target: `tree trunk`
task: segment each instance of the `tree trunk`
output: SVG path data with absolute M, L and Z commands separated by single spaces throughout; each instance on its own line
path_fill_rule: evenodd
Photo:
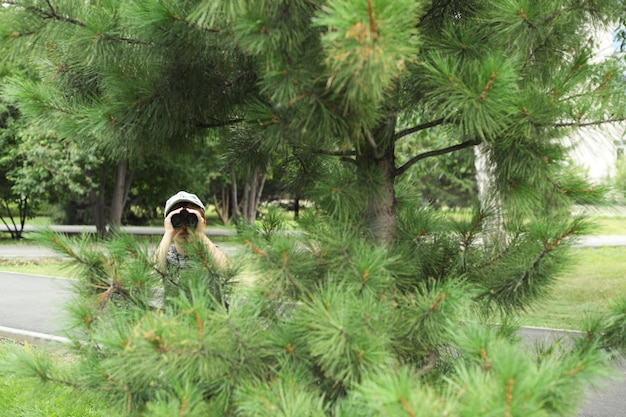
M 262 172 L 258 172 L 258 167 L 255 171 L 254 179 L 252 180 L 256 183 L 256 187 L 255 193 L 252 197 L 254 198 L 253 203 L 254 201 L 253 212 L 253 218 L 255 218 L 261 201 L 262 194 L 267 177 L 267 173 L 269 169 L 270 164 L 268 160 Z
M 488 214 L 483 224 L 483 229 L 486 244 L 505 243 L 506 239 L 503 214 L 502 203 L 495 181 L 495 172 L 496 166 L 492 161 L 490 155 L 490 150 L 487 144 L 482 143 L 474 147 L 475 157 L 476 179 L 481 210 Z
M 240 218 L 238 194 L 237 180 L 234 171 L 231 174 L 231 197 L 232 195 L 231 202 L 232 217 L 237 225 L 239 222 Z
M 258 167 L 256 167 L 249 171 L 246 177 L 242 199 L 242 214 L 245 220 L 250 223 L 255 221 L 262 193 L 267 176 L 268 165 L 267 164 L 261 173 Z
M 107 169 L 106 162 L 103 162 L 101 166 L 99 182 L 99 187 L 90 189 L 90 203 L 92 207 L 97 234 L 101 237 L 105 236 L 107 231 L 106 228 L 105 201 L 105 195 L 106 173 Z
M 357 168 L 360 185 L 365 192 L 366 204 L 364 216 L 365 226 L 370 232 L 372 239 L 376 242 L 385 244 L 392 243 L 396 237 L 396 202 L 394 185 L 395 181 L 395 149 L 394 136 L 396 121 L 395 117 L 389 117 L 383 121 L 379 127 L 372 133 L 367 132 L 368 143 L 357 157 Z
M 11 212 L 8 200 L 4 199 L 4 204 L 5 210 L 10 221 L 11 225 L 7 223 L 3 216 L 0 215 L 0 218 L 4 224 L 11 235 L 11 239 L 16 240 L 20 240 L 23 236 L 23 232 L 26 219 L 28 212 L 28 197 L 20 197 L 15 201 L 17 201 L 18 207 L 19 225 L 16 223 L 12 213 Z
M 249 223 L 253 223 L 254 219 L 250 219 L 250 211 L 251 199 L 250 195 L 254 192 L 253 188 L 255 183 L 251 183 L 251 177 L 249 174 L 244 180 L 244 184 L 241 203 L 242 205 L 242 215 L 244 220 Z
M 294 200 L 294 220 L 299 220 L 300 216 L 300 199 L 299 197 L 295 197 Z
M 221 198 L 219 201 L 214 192 L 213 196 L 213 200 L 216 212 L 218 216 L 224 225 L 228 225 L 230 222 L 233 216 L 230 209 L 230 198 L 229 189 L 223 188 L 221 190 Z
M 115 181 L 111 203 L 110 218 L 110 226 L 115 229 L 120 229 L 123 211 L 128 198 L 128 194 L 132 180 L 132 174 L 128 172 L 128 160 L 125 159 L 118 162 L 116 166 Z

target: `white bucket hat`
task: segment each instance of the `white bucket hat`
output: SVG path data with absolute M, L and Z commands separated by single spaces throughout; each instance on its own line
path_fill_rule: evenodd
M 198 206 L 204 213 L 205 207 L 201 200 L 199 199 L 197 195 L 189 193 L 185 191 L 181 191 L 168 199 L 165 205 L 164 212 L 164 216 L 166 217 L 176 204 L 185 202 L 193 204 Z

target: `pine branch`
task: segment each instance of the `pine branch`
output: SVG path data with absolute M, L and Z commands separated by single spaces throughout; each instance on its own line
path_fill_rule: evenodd
M 51 382 L 73 388 L 80 388 L 80 385 L 76 382 L 72 382 L 64 379 L 53 377 L 49 373 L 42 370 L 37 369 L 35 371 L 40 379 L 44 382 Z
M 33 12 L 38 15 L 44 19 L 51 19 L 63 22 L 69 23 L 83 27 L 87 27 L 87 24 L 74 18 L 66 16 L 59 15 L 56 11 L 52 5 L 49 0 L 46 0 L 49 10 L 46 10 L 42 8 L 32 6 L 25 8 L 28 10 Z M 13 2 L 12 5 L 21 6 L 17 2 Z
M 153 45 L 153 43 L 149 42 L 145 42 L 134 39 L 128 38 L 114 38 L 107 36 L 105 37 L 108 39 L 114 41 L 136 45 Z
M 475 218 L 471 225 L 470 229 L 468 231 L 461 234 L 462 238 L 462 246 L 466 249 L 470 247 L 472 242 L 479 232 L 485 218 L 485 213 L 479 213 Z
M 553 249 L 546 245 L 544 241 L 544 248 L 541 252 L 535 259 L 533 263 L 529 269 L 525 271 L 523 275 L 519 278 L 512 289 L 512 290 L 515 294 L 522 285 L 528 285 L 533 271 L 537 271 L 542 262 L 549 254 Z M 511 289 L 504 287 L 501 292 L 505 291 L 509 292 Z
M 405 172 L 414 164 L 423 159 L 435 156 L 437 156 L 453 152 L 480 144 L 480 140 L 471 140 L 462 143 L 445 148 L 437 150 L 431 151 L 416 155 L 408 161 L 403 165 L 395 170 L 395 176 L 401 175 Z
M 316 153 L 325 155 L 334 156 L 348 157 L 349 156 L 356 156 L 357 152 L 353 150 L 354 151 L 335 151 L 320 149 L 319 149 L 315 151 Z
M 514 242 L 518 241 L 522 238 L 523 232 L 520 228 L 515 233 L 509 240 L 509 244 L 505 245 L 503 249 L 495 253 L 486 260 L 480 267 L 481 269 L 489 267 L 501 261 L 514 250 Z
M 575 126 L 578 127 L 584 127 L 600 125 L 608 123 L 617 123 L 621 122 L 626 121 L 626 116 L 622 116 L 622 117 L 600 120 L 585 122 L 575 121 L 577 122 L 571 122 L 549 123 L 535 123 L 536 126 L 549 127 L 554 127 L 558 128 L 571 127 Z
M 12 38 L 16 38 L 34 35 L 36 34 L 45 27 L 45 24 L 33 30 L 25 32 L 16 32 L 12 33 Z
M 396 133 L 394 136 L 394 140 L 397 140 L 403 137 L 416 132 L 440 125 L 444 123 L 444 118 L 438 119 L 408 128 Z
M 230 316 L 226 316 L 226 321 L 231 331 L 237 342 L 244 350 L 248 351 L 250 349 L 249 348 L 245 342 L 239 331 L 236 327 L 232 321 Z
M 86 23 L 75 18 L 59 14 L 49 0 L 45 0 L 49 10 L 39 7 L 31 6 L 24 8 L 44 20 L 50 19 L 83 27 L 89 27 Z M 150 44 L 149 42 L 145 42 L 134 39 L 121 37 L 117 38 L 110 37 L 105 35 L 106 38 L 113 41 L 132 44 Z M 17 34 L 19 36 L 24 36 L 33 35 L 39 32 L 44 26 L 43 26 L 31 31 Z M 8 1 L 3 4 L 18 6 L 25 6 L 21 3 L 16 1 Z
M 196 127 L 200 129 L 208 129 L 215 128 L 224 127 L 241 123 L 246 121 L 243 119 L 232 119 L 230 120 L 222 121 L 211 123 L 200 123 L 196 124 Z

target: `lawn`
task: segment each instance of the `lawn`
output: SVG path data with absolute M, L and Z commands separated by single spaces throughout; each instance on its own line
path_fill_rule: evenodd
M 626 294 L 626 247 L 601 247 L 603 248 L 574 249 L 574 263 L 569 270 L 559 278 L 552 289 L 550 296 L 532 311 L 521 316 L 521 323 L 525 325 L 541 327 L 573 329 L 580 329 L 582 322 L 587 315 L 597 316 L 608 311 L 608 304 L 617 297 Z
M 111 417 L 110 413 L 106 411 L 106 405 L 101 397 L 97 393 L 78 390 L 62 384 L 52 383 L 44 383 L 37 379 L 11 375 L 6 372 L 0 372 L 0 408 L 2 416 L 34 416 L 59 417 Z M 10 341 L 0 339 L 0 364 L 10 358 L 11 352 L 15 349 L 21 347 Z M 52 352 L 53 359 L 56 355 L 56 360 L 63 360 Z M 33 349 L 43 349 L 41 348 L 29 348 Z
M 593 219 L 593 223 L 594 225 L 589 232 L 589 234 L 594 235 L 626 235 L 626 219 L 623 217 L 598 217 Z
M 72 278 L 72 269 L 69 262 L 54 258 L 47 258 L 31 260 L 11 259 L 6 259 L 0 258 L 0 271 L 21 273 L 35 275 L 41 275 L 65 278 Z

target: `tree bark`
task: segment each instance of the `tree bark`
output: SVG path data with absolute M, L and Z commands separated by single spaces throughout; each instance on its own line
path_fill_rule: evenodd
M 392 243 L 396 238 L 396 200 L 394 187 L 396 174 L 395 161 L 395 148 L 394 133 L 396 125 L 396 117 L 389 117 L 381 122 L 380 126 L 371 133 L 367 132 L 368 142 L 361 153 L 357 155 L 358 181 L 365 191 L 366 204 L 364 216 L 365 226 L 370 232 L 372 239 L 376 242 L 386 244 Z
M 125 159 L 118 162 L 116 166 L 115 181 L 111 203 L 110 218 L 110 226 L 115 229 L 118 229 L 121 225 L 122 216 L 125 205 L 128 199 L 128 194 L 132 180 L 132 175 L 128 170 L 128 160 Z
M 10 209 L 8 200 L 4 199 L 3 201 L 6 212 L 11 224 L 10 226 L 1 214 L 0 218 L 6 227 L 10 234 L 12 240 L 20 240 L 23 236 L 23 232 L 26 219 L 28 212 L 28 197 L 19 197 L 17 200 L 18 207 L 19 227 L 16 223 Z
M 238 195 L 238 189 L 236 176 L 233 170 L 231 173 L 231 203 L 232 217 L 237 225 L 240 220 L 239 204 Z
M 245 220 L 250 223 L 255 221 L 262 193 L 267 176 L 267 171 L 268 165 L 266 165 L 261 173 L 258 167 L 255 167 L 246 175 L 244 188 L 242 198 L 242 214 Z
M 506 241 L 502 203 L 496 184 L 495 173 L 496 168 L 495 164 L 491 159 L 489 145 L 482 143 L 474 147 L 475 157 L 476 178 L 478 190 L 479 199 L 482 211 L 488 214 L 483 224 L 483 230 L 486 244 L 505 243 Z
M 294 200 L 294 220 L 299 220 L 300 216 L 300 199 L 299 197 L 295 197 Z
M 267 173 L 271 164 L 268 160 L 262 172 L 258 172 L 258 167 L 255 171 L 254 181 L 257 183 L 256 189 L 256 193 L 254 195 L 254 219 L 256 216 L 261 200 L 262 194 L 267 177 Z
M 213 193 L 213 200 L 216 212 L 220 219 L 224 225 L 228 225 L 230 222 L 233 216 L 230 209 L 230 188 L 221 188 L 221 198 L 219 201 L 215 193 Z
M 107 231 L 106 228 L 105 203 L 105 189 L 107 165 L 104 161 L 101 166 L 100 173 L 99 184 L 98 188 L 92 188 L 90 191 L 90 203 L 92 207 L 97 234 L 101 237 L 105 236 Z
M 244 214 L 245 218 L 248 223 L 253 223 L 256 218 L 256 212 L 254 209 L 254 195 L 256 195 L 256 190 L 257 184 L 252 175 L 252 178 L 248 178 L 244 187 L 245 192 L 243 198 Z

